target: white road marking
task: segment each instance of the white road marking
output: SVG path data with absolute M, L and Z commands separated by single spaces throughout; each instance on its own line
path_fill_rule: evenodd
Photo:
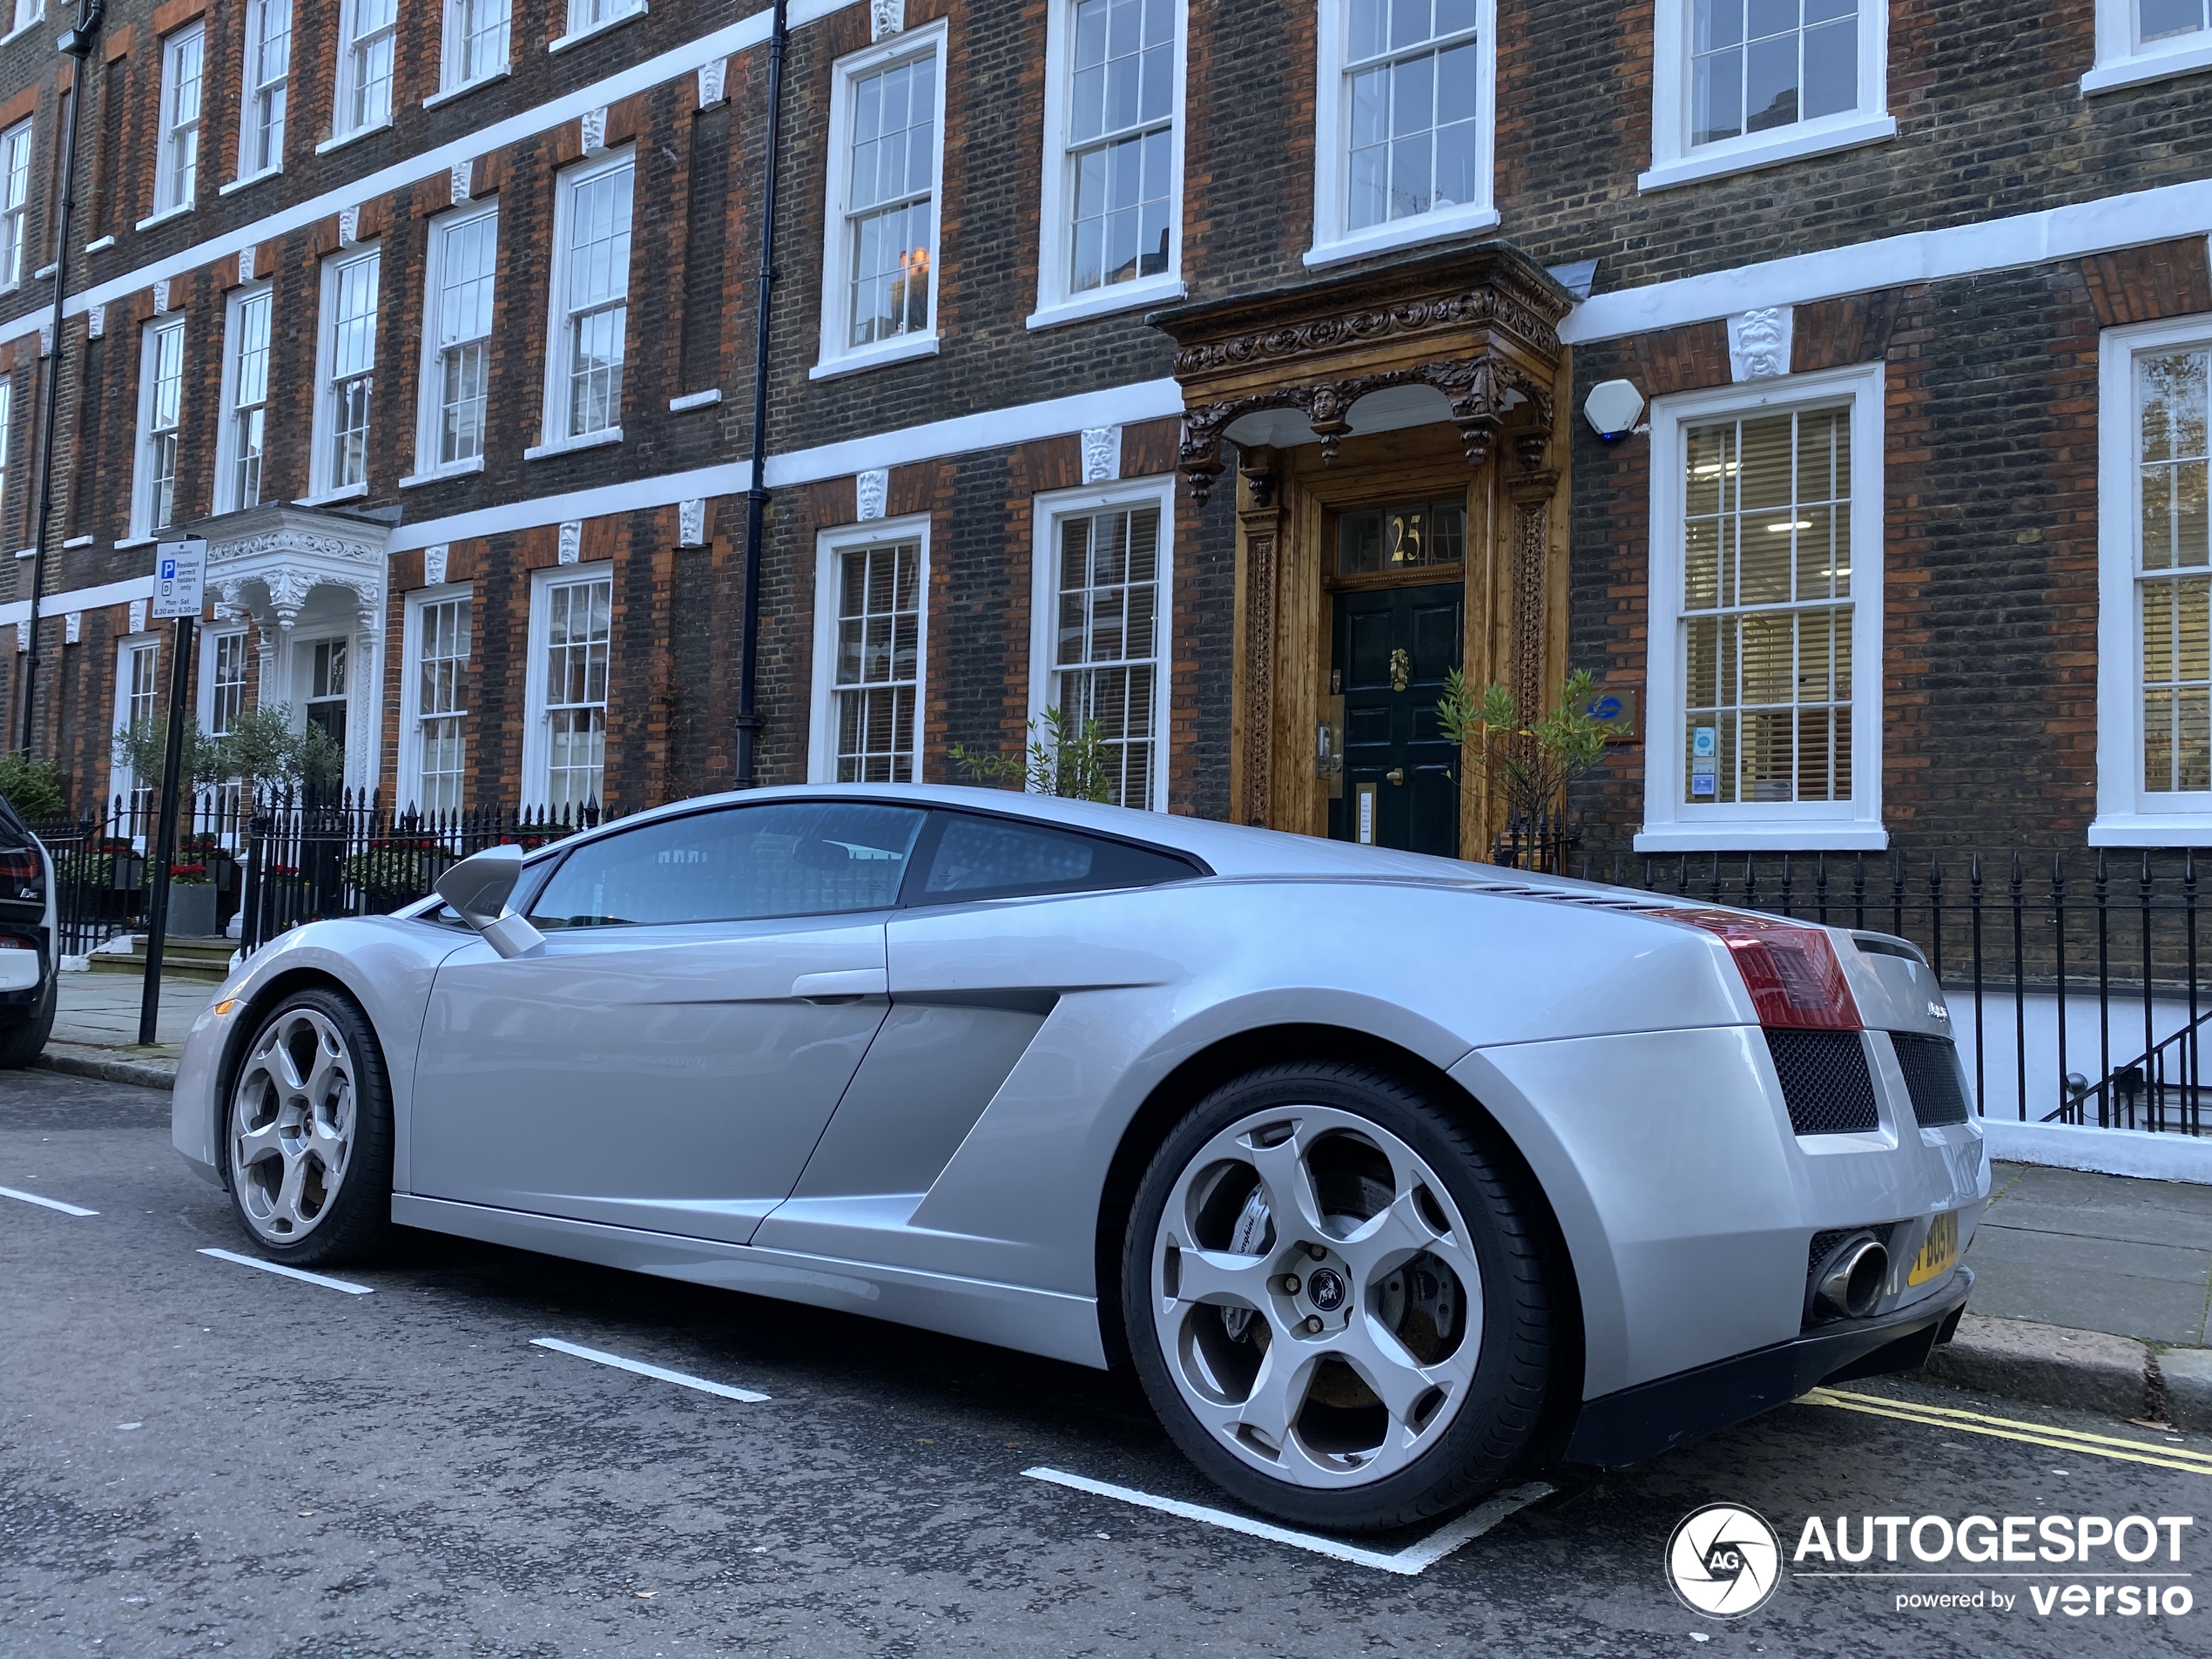
M 221 1249 L 208 1247 L 199 1251 L 203 1255 L 354 1295 L 374 1294 L 374 1287 L 358 1285 L 326 1276 Z
M 1417 1575 L 1514 1513 L 1555 1490 L 1543 1481 L 1528 1483 L 1487 1501 L 1415 1543 L 1393 1554 L 1366 1548 L 1323 1535 L 1300 1532 L 1230 1513 L 1041 1467 L 1023 1471 L 1028 1477 L 1315 1553 L 1349 1563 L 1401 1575 Z
M 14 1189 L 0 1187 L 0 1196 L 55 1211 L 70 1216 L 82 1217 L 98 1216 L 98 1211 Z
M 770 1400 L 771 1395 L 742 1389 L 620 1356 L 573 1344 L 559 1339 L 541 1337 L 533 1340 L 533 1345 L 609 1366 L 744 1403 L 761 1403 Z

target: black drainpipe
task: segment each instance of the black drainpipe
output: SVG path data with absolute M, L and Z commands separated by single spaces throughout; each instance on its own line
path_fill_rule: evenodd
M 745 584 L 741 628 L 739 695 L 737 719 L 736 782 L 738 788 L 755 787 L 757 738 L 764 722 L 756 710 L 763 529 L 769 494 L 765 480 L 770 364 L 772 291 L 775 278 L 775 232 L 782 71 L 787 37 L 786 0 L 776 0 L 769 49 L 765 176 L 759 245 L 752 434 L 751 484 L 747 493 Z
M 58 48 L 74 61 L 61 160 L 61 196 L 55 246 L 51 330 L 54 342 L 43 390 L 40 490 L 37 508 L 28 617 L 28 649 L 21 685 L 22 714 L 20 749 L 30 752 L 34 738 L 34 694 L 39 659 L 39 605 L 45 577 L 52 505 L 55 443 L 59 383 L 64 358 L 64 307 L 75 196 L 74 159 L 80 111 L 88 93 L 88 58 L 105 13 L 105 0 L 79 0 L 78 23 L 57 40 Z

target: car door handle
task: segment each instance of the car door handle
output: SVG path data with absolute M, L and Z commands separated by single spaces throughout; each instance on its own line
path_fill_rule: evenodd
M 871 995 L 887 995 L 887 970 L 884 968 L 865 968 L 813 973 L 799 975 L 794 981 L 792 994 L 795 998 L 813 1001 L 843 1000 Z

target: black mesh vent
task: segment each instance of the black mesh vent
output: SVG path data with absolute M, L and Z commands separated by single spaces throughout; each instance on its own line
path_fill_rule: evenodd
M 1892 1033 L 1892 1042 L 1907 1087 L 1917 1123 L 1924 1128 L 1965 1123 L 1970 1115 L 1955 1043 L 1949 1038 Z
M 1869 1132 L 1878 1128 L 1878 1114 L 1871 1075 L 1866 1062 L 1861 1035 L 1856 1032 L 1768 1028 L 1765 1033 L 1793 1130 L 1798 1136 Z

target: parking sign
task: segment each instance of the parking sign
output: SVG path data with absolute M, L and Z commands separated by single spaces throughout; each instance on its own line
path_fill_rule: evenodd
M 157 618 L 198 617 L 202 609 L 207 544 L 204 538 L 192 537 L 158 543 L 152 616 Z

